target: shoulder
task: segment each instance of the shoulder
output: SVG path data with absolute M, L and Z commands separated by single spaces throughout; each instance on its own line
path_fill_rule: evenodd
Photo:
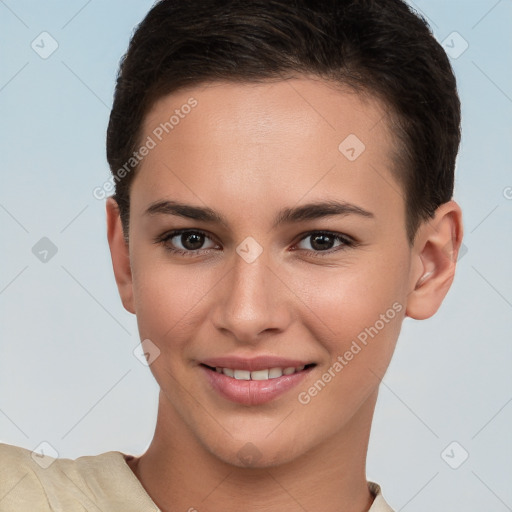
M 55 458 L 35 453 L 21 447 L 0 443 L 0 512 L 52 512 L 56 511 L 69 512 L 100 509 L 105 512 L 112 510 L 156 510 L 137 478 L 132 473 L 121 452 L 113 451 L 91 456 L 83 456 L 76 459 Z
M 368 485 L 370 492 L 375 496 L 374 501 L 368 512 L 395 512 L 384 499 L 380 485 L 372 481 L 368 481 Z
M 39 467 L 31 457 L 31 451 L 23 448 L 2 443 L 0 443 L 0 512 L 7 511 L 25 511 L 34 510 L 30 507 L 35 507 L 42 512 L 49 510 L 44 490 L 38 475 L 37 467 Z

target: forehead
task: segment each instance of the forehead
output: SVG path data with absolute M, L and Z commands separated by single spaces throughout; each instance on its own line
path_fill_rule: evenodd
M 386 123 L 382 123 L 379 130 L 372 130 L 387 116 L 383 103 L 372 95 L 359 93 L 347 85 L 336 84 L 316 78 L 301 77 L 284 80 L 255 83 L 213 82 L 190 88 L 186 88 L 165 96 L 156 101 L 144 119 L 143 130 L 146 134 L 158 130 L 159 124 L 171 120 L 172 130 L 168 133 L 164 131 L 163 137 L 192 145 L 207 131 L 210 145 L 225 145 L 225 136 L 230 136 L 238 143 L 248 147 L 258 144 L 285 144 L 299 137 L 322 137 L 328 132 L 335 141 L 348 130 L 369 142 L 372 137 L 378 144 L 388 127 Z M 198 137 L 187 137 L 187 123 L 181 122 L 190 115 L 201 119 L 193 128 Z M 192 97 L 198 105 L 192 109 L 187 106 Z M 276 140 L 274 136 L 280 128 L 282 132 L 280 139 Z M 252 138 L 245 137 L 250 132 Z
M 181 90 L 163 97 L 154 104 L 144 120 L 141 141 L 152 139 L 154 146 L 141 163 L 132 187 L 138 189 L 137 197 L 145 203 L 169 194 L 180 200 L 198 200 L 212 205 L 219 196 L 226 202 L 244 200 L 246 207 L 260 205 L 261 201 L 297 203 L 301 198 L 312 200 L 327 195 L 358 203 L 364 208 L 370 193 L 374 202 L 379 200 L 384 204 L 398 189 L 391 172 L 393 166 L 394 138 L 389 129 L 384 106 L 374 97 L 361 95 L 348 88 L 336 87 L 321 80 L 304 77 L 264 83 L 241 83 L 215 82 Z

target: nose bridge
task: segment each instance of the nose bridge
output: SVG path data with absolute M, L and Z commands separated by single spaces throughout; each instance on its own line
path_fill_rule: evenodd
M 235 338 L 241 341 L 248 342 L 256 341 L 261 333 L 267 330 L 283 330 L 289 321 L 289 313 L 285 299 L 282 295 L 282 287 L 277 285 L 277 281 L 267 254 L 263 252 L 256 254 L 250 240 L 247 245 L 241 243 L 233 257 L 232 268 L 226 277 L 226 281 L 222 289 L 222 294 L 216 307 L 215 323 L 217 328 L 230 331 Z

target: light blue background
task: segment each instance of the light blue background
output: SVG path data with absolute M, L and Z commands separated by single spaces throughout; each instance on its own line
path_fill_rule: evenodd
M 2 243 L 0 277 L 1 338 L 0 361 L 0 440 L 32 449 L 47 440 L 64 458 L 115 450 L 140 454 L 151 440 L 156 416 L 157 388 L 150 373 L 131 353 L 139 342 L 135 319 L 122 308 L 113 276 L 105 231 L 104 201 L 95 200 L 91 191 L 110 177 L 105 157 L 105 135 L 118 61 L 126 49 L 131 32 L 153 3 L 148 1 L 5 1 L 0 2 L 0 148 L 1 162 L 0 215 Z M 454 284 L 437 315 L 426 321 L 405 320 L 394 359 L 382 383 L 369 449 L 368 478 L 381 484 L 387 501 L 398 511 L 512 511 L 512 379 L 511 374 L 512 244 L 512 182 L 512 0 L 448 1 L 418 0 L 413 4 L 426 15 L 438 40 L 442 41 L 456 30 L 470 47 L 453 62 L 463 106 L 463 140 L 457 168 L 455 198 L 463 208 L 467 253 L 460 259 Z M 48 59 L 42 59 L 31 47 L 31 43 L 42 32 L 47 30 L 60 46 Z M 455 440 L 469 453 L 469 459 L 457 469 L 450 468 L 440 455 Z M 30 249 L 43 237 L 49 237 L 59 250 L 47 264 L 38 260 Z M 450 36 L 455 52 L 463 48 L 460 36 Z

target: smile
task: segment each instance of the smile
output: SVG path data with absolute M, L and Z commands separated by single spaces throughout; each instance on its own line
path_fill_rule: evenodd
M 261 405 L 274 400 L 296 387 L 307 377 L 316 364 L 312 363 L 295 366 L 275 366 L 271 365 L 266 368 L 259 364 L 257 369 L 247 369 L 255 364 L 243 364 L 237 363 L 227 366 L 213 366 L 203 363 L 199 365 L 205 380 L 208 394 L 213 389 L 216 395 L 235 403 L 247 406 Z M 246 366 L 246 368 L 240 368 L 240 366 Z

